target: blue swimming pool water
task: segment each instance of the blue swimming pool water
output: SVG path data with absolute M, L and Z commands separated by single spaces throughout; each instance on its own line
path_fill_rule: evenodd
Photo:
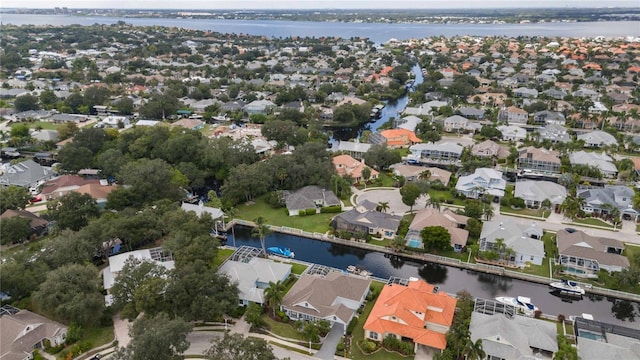
M 415 248 L 421 248 L 422 244 L 422 242 L 420 240 L 416 239 L 411 239 L 407 244 L 407 246 Z
M 585 272 L 584 270 L 572 268 L 571 267 L 567 267 L 565 270 L 565 272 L 579 274 L 584 274 Z
M 583 330 L 579 330 L 578 336 L 581 337 L 597 341 L 605 341 L 604 337 L 601 334 L 589 331 Z

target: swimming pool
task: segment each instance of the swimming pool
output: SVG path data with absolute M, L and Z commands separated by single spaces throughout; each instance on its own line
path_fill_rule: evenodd
M 576 269 L 571 267 L 568 267 L 564 269 L 565 272 L 577 274 L 585 274 L 585 271 L 580 269 Z
M 581 337 L 597 341 L 600 341 L 605 342 L 605 340 L 604 336 L 600 333 L 579 329 L 578 332 L 578 336 Z
M 422 248 L 422 243 L 420 240 L 416 239 L 410 239 L 407 244 L 407 246 L 415 248 Z

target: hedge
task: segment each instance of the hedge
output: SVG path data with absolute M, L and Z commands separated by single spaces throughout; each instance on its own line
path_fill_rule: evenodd
M 383 339 L 382 343 L 383 347 L 389 350 L 399 352 L 404 355 L 410 355 L 414 353 L 414 345 L 407 342 L 400 341 L 396 337 L 389 335 Z
M 317 213 L 317 209 L 315 208 L 310 208 L 305 210 L 306 215 L 312 215 Z
M 350 336 L 357 325 L 358 321 L 358 318 L 354 316 L 350 322 L 347 327 L 346 332 Z
M 320 210 L 321 213 L 338 213 L 342 211 L 341 205 L 336 205 L 332 206 L 322 207 Z

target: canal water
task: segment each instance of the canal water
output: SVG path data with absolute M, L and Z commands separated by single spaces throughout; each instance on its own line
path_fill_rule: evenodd
M 455 293 L 461 290 L 467 290 L 475 297 L 491 299 L 497 296 L 521 296 L 530 297 L 533 303 L 545 313 L 554 316 L 560 314 L 567 316 L 585 313 L 593 314 L 595 320 L 640 329 L 640 323 L 634 321 L 640 314 L 640 304 L 633 302 L 591 295 L 580 300 L 563 299 L 553 294 L 548 286 L 499 276 L 486 274 L 432 263 L 420 263 L 399 258 L 389 258 L 384 254 L 320 241 L 301 237 L 276 233 L 271 233 L 266 240 L 266 247 L 279 246 L 287 247 L 294 251 L 296 259 L 340 269 L 345 269 L 352 264 L 372 272 L 375 277 L 386 279 L 392 276 L 405 278 L 414 277 L 421 278 L 449 293 Z M 260 240 L 251 236 L 250 228 L 238 226 L 235 230 L 235 245 L 260 247 Z M 234 245 L 233 239 L 230 235 L 227 245 Z

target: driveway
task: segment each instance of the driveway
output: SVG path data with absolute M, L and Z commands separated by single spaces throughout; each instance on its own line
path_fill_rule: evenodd
M 375 188 L 362 191 L 355 197 L 355 202 L 359 204 L 367 200 L 376 204 L 383 202 L 388 202 L 389 206 L 387 213 L 398 215 L 403 215 L 409 211 L 411 208 L 403 203 L 400 193 L 400 189 L 396 188 Z M 424 208 L 428 197 L 422 196 L 416 200 L 416 204 L 413 207 L 414 210 Z
M 200 356 L 204 354 L 206 350 L 210 348 L 212 344 L 211 343 L 212 339 L 217 339 L 223 337 L 224 333 L 219 331 L 192 331 L 187 335 L 187 339 L 190 343 L 190 347 L 188 349 L 184 354 L 187 355 L 195 355 Z
M 335 323 L 331 329 L 329 333 L 324 340 L 321 349 L 313 356 L 316 358 L 326 360 L 333 360 L 337 346 L 344 333 L 344 325 L 339 323 Z

